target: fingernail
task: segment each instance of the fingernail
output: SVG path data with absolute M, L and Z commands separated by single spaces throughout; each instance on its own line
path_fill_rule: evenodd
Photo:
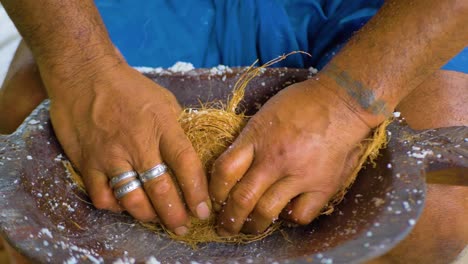
M 174 231 L 175 234 L 179 236 L 183 236 L 183 235 L 187 234 L 188 230 L 188 228 L 184 226 L 183 226 L 176 228 Z
M 202 202 L 197 206 L 196 211 L 199 219 L 200 218 L 201 220 L 205 220 L 209 218 L 210 214 L 210 210 L 206 202 Z

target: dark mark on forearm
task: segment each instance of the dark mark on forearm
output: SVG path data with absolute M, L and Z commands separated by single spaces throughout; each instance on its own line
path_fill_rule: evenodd
M 385 101 L 377 98 L 373 90 L 367 87 L 359 81 L 353 79 L 346 71 L 342 70 L 338 67 L 332 63 L 329 63 L 326 68 L 323 72 L 331 78 L 353 98 L 362 108 L 371 113 L 375 115 L 379 115 L 390 116 L 392 112 Z

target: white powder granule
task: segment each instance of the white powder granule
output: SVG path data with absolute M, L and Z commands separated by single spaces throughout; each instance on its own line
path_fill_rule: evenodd
M 192 63 L 184 62 L 176 62 L 173 66 L 169 68 L 170 71 L 175 72 L 185 72 L 189 71 L 194 70 L 194 67 Z
M 147 260 L 146 260 L 145 264 L 160 264 L 161 262 L 157 260 L 154 256 L 152 256 Z
M 223 65 L 219 65 L 215 67 L 212 67 L 210 70 L 210 74 L 213 75 L 222 75 L 227 73 L 231 73 L 233 72 L 232 69 L 227 66 Z
M 317 69 L 313 67 L 309 67 L 308 69 L 311 74 L 317 74 L 318 73 L 318 69 Z
M 163 68 L 161 67 L 154 68 L 141 66 L 136 66 L 138 67 L 132 67 L 141 73 L 161 73 L 163 70 Z
M 40 123 L 40 121 L 33 119 L 31 119 L 28 123 L 28 124 L 33 125 L 35 125 Z
M 49 229 L 45 228 L 43 228 L 40 230 L 40 234 L 41 233 L 48 236 L 48 237 L 53 238 L 52 234 Z

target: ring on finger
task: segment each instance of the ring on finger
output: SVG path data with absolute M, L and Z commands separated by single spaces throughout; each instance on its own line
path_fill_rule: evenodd
M 161 163 L 146 171 L 138 175 L 142 183 L 144 183 L 148 181 L 159 177 L 166 173 L 168 168 L 164 163 Z
M 114 196 L 117 198 L 115 199 L 119 199 L 123 197 L 127 194 L 139 188 L 141 188 L 141 182 L 137 179 L 135 179 L 119 187 L 114 190 Z
M 138 175 L 136 171 L 129 171 L 122 173 L 112 178 L 111 178 L 109 183 L 111 188 L 113 188 L 119 183 L 127 179 L 137 177 Z

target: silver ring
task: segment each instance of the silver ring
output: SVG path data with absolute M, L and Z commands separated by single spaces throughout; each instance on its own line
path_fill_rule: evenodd
M 141 187 L 141 182 L 137 179 L 135 179 L 114 190 L 114 194 L 117 200 L 121 198 L 127 194 Z
M 138 175 L 142 183 L 144 183 L 148 181 L 156 178 L 161 176 L 167 172 L 167 168 L 169 168 L 163 163 L 161 163 L 146 171 Z
M 129 171 L 122 173 L 110 179 L 110 184 L 111 188 L 114 188 L 118 183 L 122 181 L 130 178 L 137 177 L 138 175 L 136 171 Z

